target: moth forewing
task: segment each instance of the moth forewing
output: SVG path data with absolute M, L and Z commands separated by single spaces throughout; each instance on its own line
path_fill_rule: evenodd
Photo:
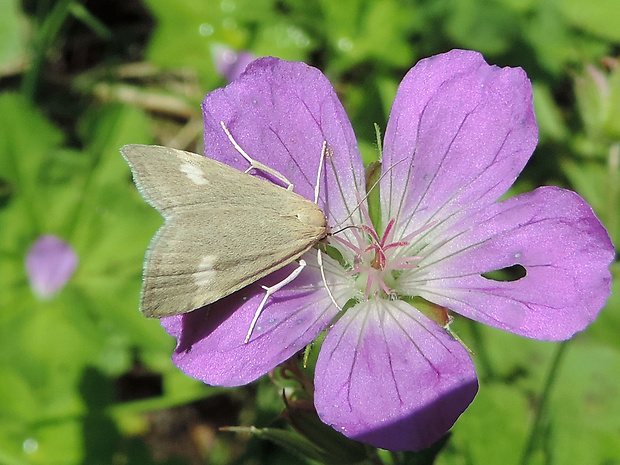
M 166 221 L 153 238 L 146 254 L 140 310 L 147 316 L 157 318 L 185 313 L 212 303 L 293 262 L 328 234 L 327 220 L 319 207 L 314 203 L 285 188 L 242 172 L 223 164 L 196 154 L 163 147 L 131 145 L 120 149 L 132 170 L 136 184 L 145 200 L 159 211 Z
M 121 148 L 121 152 L 131 169 L 134 181 L 142 197 L 165 217 L 168 209 L 192 204 L 200 201 L 201 191 L 195 187 L 208 182 L 202 173 L 209 172 L 208 165 L 215 162 L 191 153 L 159 146 L 133 145 L 127 145 Z

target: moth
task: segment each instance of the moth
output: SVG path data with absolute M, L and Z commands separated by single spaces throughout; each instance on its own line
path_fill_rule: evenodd
M 134 181 L 142 197 L 164 217 L 164 223 L 154 236 L 146 252 L 140 303 L 140 310 L 146 317 L 159 318 L 186 313 L 212 303 L 299 259 L 307 251 L 329 235 L 329 227 L 325 215 L 317 204 L 293 192 L 291 183 L 287 188 L 238 170 L 219 162 L 194 153 L 160 146 L 126 145 L 120 150 L 131 169 Z M 300 266 L 285 280 L 270 288 L 257 311 L 246 341 L 268 297 L 296 277 L 305 265 L 304 260 L 299 260 Z M 286 180 L 281 174 L 249 158 L 234 141 L 223 124 L 224 129 L 235 146 L 250 163 L 250 168 L 261 170 Z

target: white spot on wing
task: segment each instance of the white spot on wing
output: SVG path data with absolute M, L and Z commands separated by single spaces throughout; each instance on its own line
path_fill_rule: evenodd
M 203 185 L 209 183 L 204 176 L 204 174 L 200 169 L 193 165 L 187 162 L 186 162 L 180 166 L 180 171 L 186 174 L 189 179 L 194 183 L 198 185 Z
M 213 283 L 215 279 L 216 273 L 213 267 L 216 261 L 216 256 L 208 255 L 203 257 L 198 266 L 194 276 L 195 283 L 199 286 L 207 286 Z

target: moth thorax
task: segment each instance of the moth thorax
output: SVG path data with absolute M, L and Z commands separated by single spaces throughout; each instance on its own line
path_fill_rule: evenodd
M 315 228 L 327 228 L 327 219 L 319 207 L 313 208 L 301 209 L 296 212 L 295 215 L 300 222 L 305 225 Z

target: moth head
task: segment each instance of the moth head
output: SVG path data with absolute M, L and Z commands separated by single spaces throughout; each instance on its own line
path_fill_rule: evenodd
M 309 226 L 319 228 L 328 228 L 327 219 L 321 210 L 317 206 L 317 208 L 298 210 L 295 214 L 296 218 L 303 224 Z

